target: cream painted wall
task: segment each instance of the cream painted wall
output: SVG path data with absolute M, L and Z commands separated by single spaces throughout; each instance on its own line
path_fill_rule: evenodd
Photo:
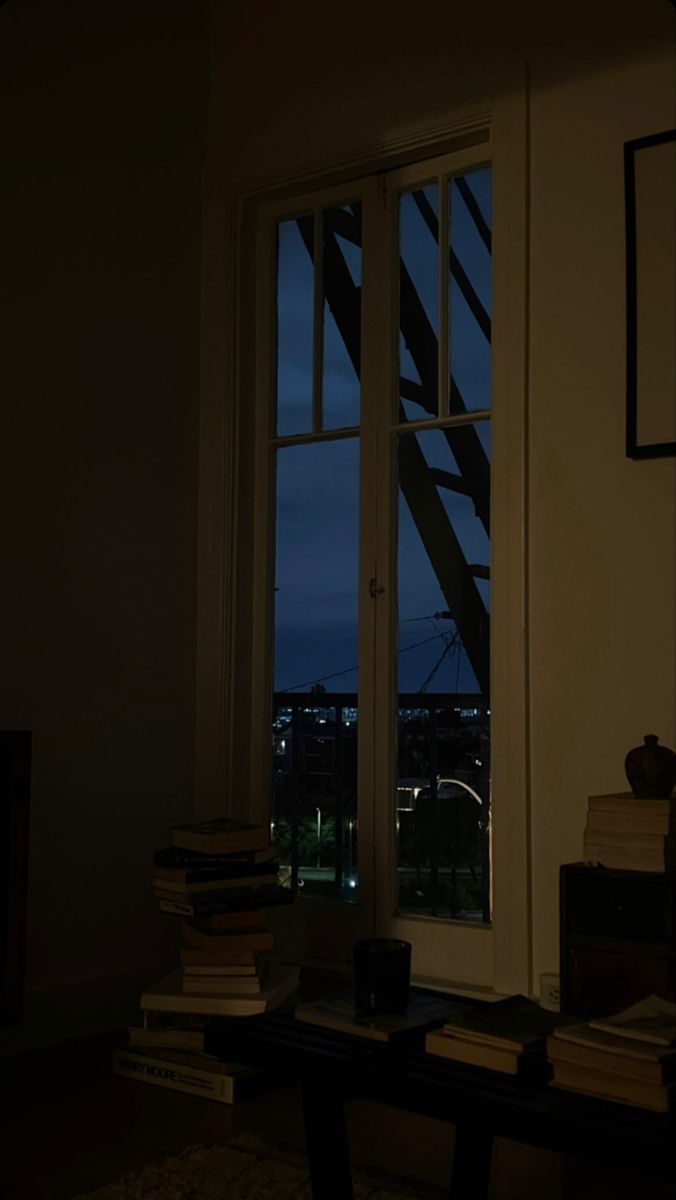
M 175 960 L 176 926 L 156 913 L 149 882 L 152 849 L 163 841 L 169 821 L 190 812 L 193 765 L 199 295 L 200 177 L 206 118 L 206 13 L 203 5 L 150 0 L 104 6 L 83 0 L 11 0 L 0 9 L 0 244 L 2 444 L 2 649 L 0 671 L 0 728 L 33 730 L 26 1020 L 21 1030 L 0 1032 L 0 1046 L 45 1038 L 110 1020 L 133 1010 L 139 987 Z
M 625 324 L 623 141 L 673 127 L 676 116 L 676 57 L 672 44 L 648 60 L 614 66 L 551 86 L 544 56 L 533 70 L 532 125 L 530 388 L 530 596 L 533 924 L 535 974 L 556 969 L 557 871 L 560 862 L 580 860 L 587 795 L 625 789 L 624 754 L 648 732 L 657 732 L 667 745 L 676 746 L 676 465 L 674 459 L 631 461 L 624 455 Z
M 635 4 L 511 5 L 458 6 L 431 2 L 412 20 L 410 5 L 347 2 L 322 25 L 310 0 L 282 6 L 261 0 L 214 0 L 209 141 L 204 213 L 198 658 L 197 805 L 204 812 L 217 810 L 228 768 L 228 732 L 236 727 L 236 712 L 228 710 L 222 677 L 238 627 L 227 604 L 229 564 L 242 562 L 229 539 L 229 497 L 222 492 L 223 467 L 238 431 L 232 408 L 234 345 L 227 336 L 235 321 L 234 269 L 236 238 L 233 197 L 239 191 L 301 175 L 350 157 L 377 158 L 390 139 L 423 136 L 430 128 L 490 107 L 531 65 L 531 105 L 529 441 L 530 720 L 533 977 L 558 967 L 558 864 L 579 857 L 587 793 L 622 787 L 622 756 L 651 727 L 674 744 L 676 729 L 674 621 L 674 462 L 633 463 L 624 458 L 624 293 L 622 140 L 673 124 L 674 14 L 666 0 Z

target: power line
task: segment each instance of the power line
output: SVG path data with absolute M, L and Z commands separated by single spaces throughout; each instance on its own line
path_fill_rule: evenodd
M 279 689 L 280 693 L 290 692 L 304 688 L 313 686 L 331 679 L 339 677 L 357 670 L 357 666 L 336 672 L 293 686 Z M 433 637 L 428 638 L 409 646 L 400 648 L 397 654 L 401 654 L 437 640 L 444 635 L 438 634 Z

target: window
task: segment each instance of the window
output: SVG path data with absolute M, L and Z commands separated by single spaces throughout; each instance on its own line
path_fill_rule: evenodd
M 250 786 L 260 814 L 268 811 L 281 858 L 300 900 L 294 907 L 299 949 L 311 958 L 348 954 L 352 937 L 369 932 L 408 937 L 413 943 L 417 976 L 494 984 L 494 925 L 499 918 L 492 858 L 501 859 L 494 834 L 499 818 L 491 759 L 492 721 L 504 741 L 508 723 L 498 695 L 493 717 L 490 665 L 496 661 L 504 702 L 505 657 L 490 650 L 493 558 L 498 562 L 498 594 L 508 594 L 505 546 L 490 542 L 505 529 L 506 517 L 490 500 L 496 360 L 494 348 L 493 167 L 485 132 L 474 145 L 441 158 L 256 206 L 255 457 L 251 465 L 256 513 L 251 528 L 253 569 Z M 505 629 L 520 616 L 503 608 L 494 618 Z M 502 491 L 511 469 L 502 458 L 497 474 Z M 498 444 L 510 425 L 495 412 Z

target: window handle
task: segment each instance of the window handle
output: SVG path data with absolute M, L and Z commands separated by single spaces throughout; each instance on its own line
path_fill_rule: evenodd
M 370 597 L 374 599 L 380 594 L 385 593 L 385 588 L 378 585 L 376 577 L 372 577 L 369 581 L 368 588 Z

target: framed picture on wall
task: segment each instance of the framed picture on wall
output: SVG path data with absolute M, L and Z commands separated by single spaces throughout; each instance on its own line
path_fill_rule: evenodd
M 676 131 L 671 130 L 624 142 L 626 243 L 627 331 L 626 359 L 627 381 L 626 416 L 626 454 L 634 460 L 676 455 Z

